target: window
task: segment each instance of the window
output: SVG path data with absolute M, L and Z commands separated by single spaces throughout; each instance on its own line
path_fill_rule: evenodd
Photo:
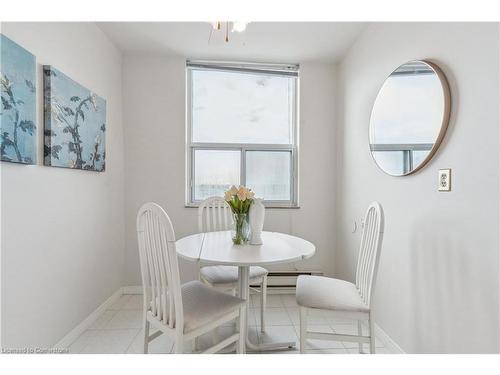
M 223 63 L 196 61 L 187 61 L 187 186 L 186 200 L 188 205 L 194 205 L 211 196 L 220 196 L 232 185 L 246 185 L 254 191 L 257 197 L 263 198 L 265 205 L 275 207 L 292 207 L 297 205 L 297 112 L 298 66 L 294 65 Z

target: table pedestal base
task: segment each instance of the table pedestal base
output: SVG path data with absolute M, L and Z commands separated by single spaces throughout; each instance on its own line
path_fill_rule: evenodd
M 249 281 L 249 266 L 238 266 L 239 286 L 238 291 L 239 297 L 245 300 L 247 304 L 247 309 L 245 309 L 244 316 L 243 318 L 245 323 L 244 328 L 245 332 L 239 332 L 245 336 L 247 350 L 252 351 L 261 351 L 284 350 L 291 349 L 296 346 L 296 342 L 282 342 L 259 344 L 254 343 L 249 339 L 248 334 L 248 310 L 250 294 Z

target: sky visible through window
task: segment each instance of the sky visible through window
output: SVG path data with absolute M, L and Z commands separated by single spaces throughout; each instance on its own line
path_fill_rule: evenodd
M 192 108 L 193 142 L 290 144 L 291 140 L 291 103 L 292 77 L 250 74 L 208 70 L 194 70 L 192 77 L 193 92 L 192 97 Z

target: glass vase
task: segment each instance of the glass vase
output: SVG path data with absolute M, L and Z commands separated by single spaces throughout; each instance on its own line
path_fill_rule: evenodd
M 237 245 L 242 245 L 248 242 L 250 235 L 250 229 L 248 217 L 248 213 L 233 213 L 233 228 L 231 232 L 233 243 Z

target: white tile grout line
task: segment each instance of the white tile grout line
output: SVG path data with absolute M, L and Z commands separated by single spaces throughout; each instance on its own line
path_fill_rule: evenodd
M 138 333 L 134 336 L 132 340 L 125 350 L 124 353 L 125 354 L 129 354 L 127 353 L 130 348 L 134 342 L 137 337 L 137 336 L 141 334 L 142 329 L 143 328 L 139 329 Z

